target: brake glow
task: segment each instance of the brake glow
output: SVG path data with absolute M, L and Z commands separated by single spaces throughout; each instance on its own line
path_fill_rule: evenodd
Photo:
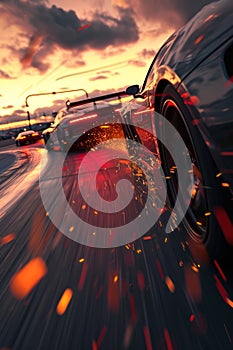
M 71 124 L 81 121 L 89 119 L 95 118 L 99 115 L 97 114 L 91 114 L 93 115 L 89 115 L 84 117 L 79 118 L 69 121 L 69 124 Z
M 26 139 L 26 136 L 21 136 L 20 139 Z
M 109 128 L 111 126 L 107 125 L 101 125 L 100 128 L 105 129 L 105 128 Z
M 35 133 L 33 133 L 32 136 L 38 136 L 40 134 L 37 132 Z

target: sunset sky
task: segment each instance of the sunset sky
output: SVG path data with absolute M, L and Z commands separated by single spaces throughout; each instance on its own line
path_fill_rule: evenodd
M 0 122 L 9 117 L 18 116 L 25 117 L 25 99 L 27 95 L 32 94 L 83 88 L 89 93 L 96 91 L 96 95 L 103 91 L 116 90 L 132 84 L 142 84 L 150 64 L 157 50 L 170 34 L 182 25 L 203 6 L 212 0 L 197 0 L 188 2 L 184 0 L 90 0 L 83 1 L 64 0 L 0 0 L 0 44 L 1 48 L 0 55 Z M 82 94 L 77 92 L 60 94 L 56 96 L 31 97 L 28 101 L 31 113 L 38 109 L 45 112 L 47 107 L 53 106 L 54 110 L 64 106 L 63 100 L 76 98 Z

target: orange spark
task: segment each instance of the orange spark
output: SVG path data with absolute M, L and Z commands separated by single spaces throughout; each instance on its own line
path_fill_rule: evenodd
M 114 283 L 117 283 L 119 279 L 119 276 L 117 275 L 115 275 L 113 279 Z
M 152 238 L 150 235 L 148 236 L 143 237 L 143 240 L 148 241 L 146 240 L 151 240 Z
M 33 259 L 28 263 L 19 271 L 14 275 L 10 283 L 10 288 L 13 295 L 18 299 L 22 299 L 26 297 L 31 291 L 47 273 L 47 267 L 45 263 L 42 258 L 38 257 Z
M 68 306 L 73 295 L 73 294 L 72 290 L 68 288 L 68 289 L 65 290 L 57 306 L 57 314 L 59 315 L 63 315 L 65 312 Z
M 226 296 L 226 301 L 228 305 L 232 308 L 233 308 L 233 301 L 231 300 L 227 297 Z
M 171 277 L 166 276 L 165 278 L 165 282 L 167 286 L 171 293 L 174 293 L 175 291 L 175 286 L 173 282 L 170 278 Z
M 195 45 L 199 44 L 203 39 L 204 37 L 204 35 L 200 35 L 195 41 Z
M 14 240 L 16 237 L 17 236 L 13 233 L 11 233 L 7 235 L 2 237 L 1 239 L 0 237 L 0 246 L 6 245 L 7 244 Z

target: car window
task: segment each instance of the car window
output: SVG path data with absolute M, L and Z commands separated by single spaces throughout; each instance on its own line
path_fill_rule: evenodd
M 147 84 L 147 81 L 150 81 L 151 74 L 153 74 L 153 69 L 155 62 L 155 61 L 159 61 L 163 57 L 165 52 L 166 52 L 168 46 L 173 39 L 175 39 L 176 35 L 176 33 L 173 33 L 165 42 L 160 48 L 158 52 L 156 54 L 152 62 L 148 71 L 145 79 L 141 90 L 144 90 Z
M 225 52 L 224 59 L 224 60 L 226 71 L 228 75 L 228 77 L 233 79 L 233 44 L 231 44 L 227 49 Z

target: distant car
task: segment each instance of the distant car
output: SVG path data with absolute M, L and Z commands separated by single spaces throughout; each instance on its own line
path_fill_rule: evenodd
M 217 258 L 222 261 L 233 260 L 233 112 L 233 5 L 232 0 L 215 1 L 204 7 L 185 25 L 168 39 L 157 53 L 148 71 L 143 86 L 139 87 L 134 99 L 123 109 L 123 119 L 128 124 L 124 128 L 125 136 L 129 138 L 137 138 L 141 143 L 146 145 L 148 139 L 142 129 L 145 124 L 150 124 L 150 129 L 159 132 L 163 132 L 163 123 L 158 125 L 154 112 L 150 120 L 145 120 L 148 116 L 143 110 L 154 110 L 168 120 L 178 131 L 188 148 L 192 164 L 194 176 L 194 183 L 191 203 L 183 222 L 185 229 L 191 239 L 197 243 L 204 243 L 211 256 Z M 174 161 L 164 145 L 158 142 L 156 147 L 166 179 L 169 202 L 172 208 L 177 196 L 178 178 Z M 139 118 L 141 127 L 132 127 Z M 174 134 L 173 144 L 176 149 L 176 139 Z
M 109 102 L 101 101 L 102 97 L 104 101 L 105 97 L 117 97 L 121 94 L 126 94 L 124 91 L 117 94 L 110 94 L 105 96 L 74 102 L 75 103 L 67 103 L 67 108 L 63 109 L 59 112 L 50 128 L 44 130 L 42 133 L 46 149 L 51 151 L 57 144 L 61 151 L 89 149 L 101 140 L 103 141 L 108 138 L 117 137 L 122 130 L 120 125 L 116 122 L 120 120 L 119 110 L 121 107 L 120 101 L 112 104 Z
M 26 131 L 19 133 L 17 137 L 15 138 L 16 146 L 22 146 L 22 145 L 34 143 L 40 139 L 41 137 L 39 132 L 32 130 L 28 130 L 30 131 Z
M 0 135 L 0 140 L 5 140 L 10 138 L 10 134 L 5 132 L 2 132 L 1 130 Z

